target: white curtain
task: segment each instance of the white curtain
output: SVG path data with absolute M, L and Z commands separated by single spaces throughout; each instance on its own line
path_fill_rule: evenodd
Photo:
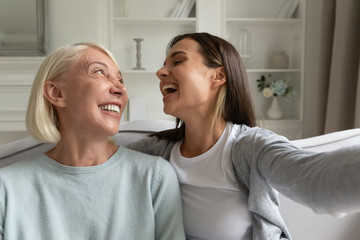
M 332 45 L 329 53 L 323 54 L 323 61 L 329 61 L 329 67 L 322 70 L 328 72 L 322 73 L 329 76 L 329 81 L 324 83 L 324 88 L 328 90 L 327 95 L 326 109 L 324 121 L 324 133 L 360 127 L 360 36 L 360 0 L 329 0 L 324 2 L 326 8 L 330 8 L 328 22 L 323 25 L 331 29 L 323 32 L 332 32 Z

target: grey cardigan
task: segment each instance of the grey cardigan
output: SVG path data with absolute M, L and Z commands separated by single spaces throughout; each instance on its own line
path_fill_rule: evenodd
M 278 191 L 297 202 L 312 208 L 315 212 L 335 214 L 360 210 L 360 179 L 358 175 L 360 171 L 360 146 L 347 148 L 329 152 L 318 153 L 302 150 L 294 146 L 284 137 L 277 135 L 271 131 L 256 127 L 252 128 L 241 124 L 241 130 L 231 149 L 230 160 L 241 192 L 248 197 L 248 209 L 253 215 L 253 223 L 252 240 L 279 239 L 291 239 L 289 232 L 281 216 L 279 209 Z M 171 151 L 175 143 L 154 137 L 149 137 L 130 144 L 129 148 L 153 155 L 157 155 L 169 160 Z

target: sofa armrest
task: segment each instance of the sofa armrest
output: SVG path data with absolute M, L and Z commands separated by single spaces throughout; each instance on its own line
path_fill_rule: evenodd
M 347 146 L 356 145 L 360 144 L 360 127 L 355 129 L 345 130 L 326 134 L 318 136 L 291 141 L 294 145 L 304 149 L 318 152 L 338 149 Z

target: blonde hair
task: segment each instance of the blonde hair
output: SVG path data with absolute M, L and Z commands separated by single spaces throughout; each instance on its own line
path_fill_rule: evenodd
M 227 86 L 225 82 L 220 88 L 217 96 L 215 105 L 213 113 L 212 120 L 211 128 L 212 130 L 214 126 L 217 119 L 218 120 L 224 118 L 225 113 L 225 106 Z
M 46 58 L 41 65 L 35 77 L 32 87 L 28 104 L 26 118 L 26 125 L 28 133 L 41 142 L 48 142 L 57 143 L 61 137 L 58 129 L 59 123 L 55 107 L 45 98 L 43 89 L 45 81 L 55 81 L 63 79 L 68 71 L 80 60 L 82 55 L 86 49 L 91 48 L 97 49 L 105 54 L 116 64 L 118 64 L 111 53 L 104 47 L 98 44 L 86 42 L 76 43 L 78 44 L 64 46 L 56 50 L 48 56 Z

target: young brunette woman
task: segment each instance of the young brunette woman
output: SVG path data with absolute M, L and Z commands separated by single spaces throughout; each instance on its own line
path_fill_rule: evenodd
M 27 115 L 27 128 L 34 137 L 43 142 L 53 142 L 57 145 L 47 152 L 0 169 L 0 239 L 13 240 L 23 239 L 50 240 L 132 239 L 153 240 L 185 239 L 183 227 L 180 191 L 175 171 L 167 161 L 159 157 L 151 156 L 121 147 L 115 146 L 108 138 L 118 132 L 120 119 L 127 102 L 127 95 L 121 72 L 111 53 L 101 46 L 90 43 L 80 43 L 58 49 L 46 58 L 38 71 L 32 88 Z
M 304 151 L 294 146 L 284 137 L 277 135 L 270 131 L 257 127 L 245 69 L 239 55 L 232 45 L 220 38 L 206 33 L 190 33 L 175 37 L 169 44 L 167 55 L 163 67 L 156 73 L 160 80 L 160 89 L 163 95 L 164 112 L 177 117 L 177 127 L 132 144 L 128 147 L 168 159 L 175 169 L 179 178 L 183 205 L 185 231 L 188 239 L 247 240 L 290 239 L 289 233 L 279 211 L 278 191 L 320 213 L 333 213 L 356 211 L 360 209 L 360 147 L 343 149 L 331 152 L 317 153 Z

